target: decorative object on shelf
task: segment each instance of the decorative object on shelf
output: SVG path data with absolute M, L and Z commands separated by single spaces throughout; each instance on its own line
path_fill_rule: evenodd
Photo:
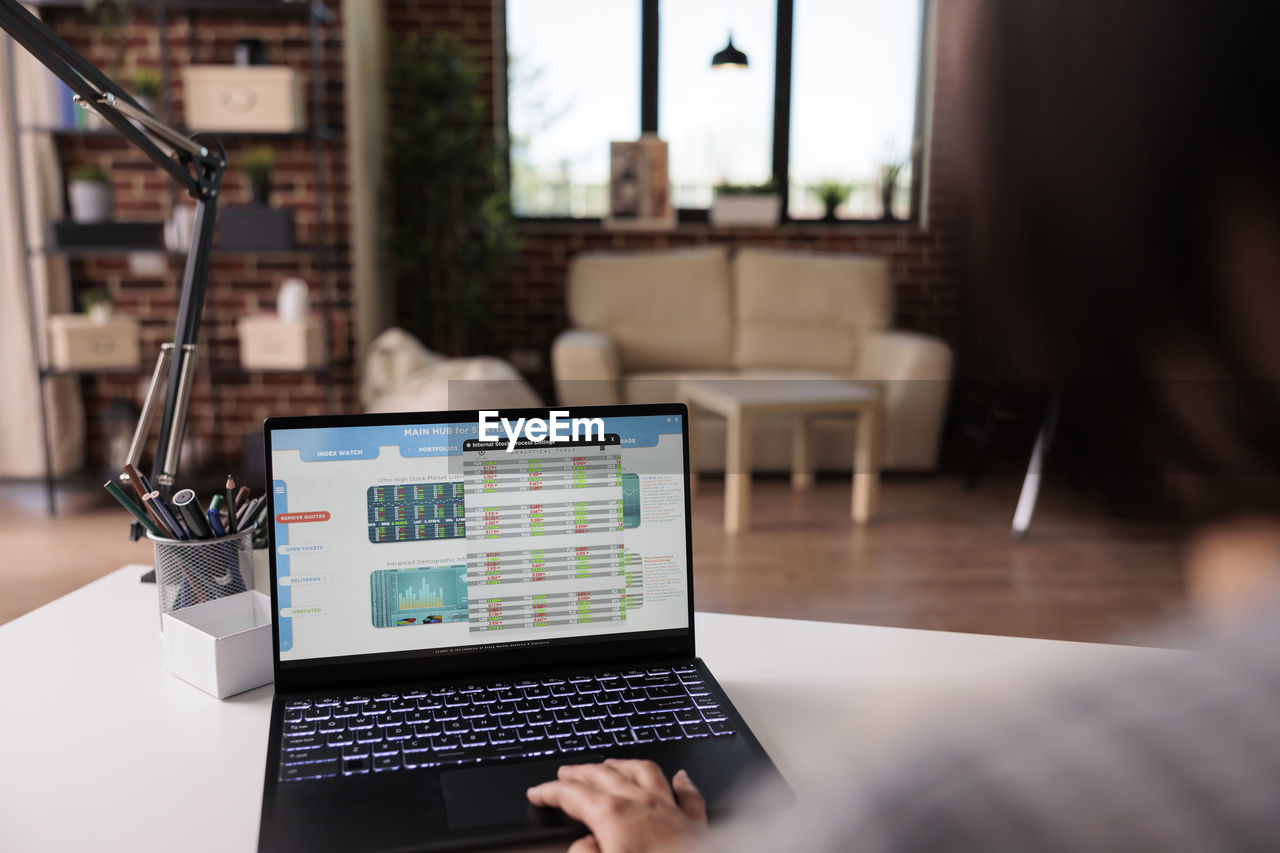
M 215 129 L 221 131 L 289 133 L 303 131 L 306 126 L 301 74 L 295 69 L 285 66 L 194 65 L 183 68 L 185 120 L 188 126 L 195 129 Z
M 809 191 L 823 204 L 825 213 L 823 217 L 825 221 L 834 221 L 838 218 L 836 214 L 837 209 L 849 199 L 853 188 L 852 184 L 843 182 L 833 179 L 826 179 L 809 187 Z
M 86 315 L 95 325 L 104 325 L 110 320 L 113 310 L 113 304 L 106 288 L 96 288 L 85 293 L 81 300 Z
M 888 146 L 888 154 L 880 163 L 878 171 L 880 198 L 883 221 L 894 221 L 898 218 L 895 212 L 895 205 L 899 185 L 911 165 L 918 146 L 918 142 L 907 154 L 899 154 L 897 146 L 892 144 Z
M 309 287 L 306 281 L 300 278 L 292 277 L 286 279 L 282 282 L 277 295 L 277 313 L 281 320 L 294 323 L 304 321 L 310 313 Z
M 638 141 L 611 141 L 610 215 L 605 220 L 606 227 L 618 229 L 670 229 L 676 226 L 676 213 L 670 199 L 668 165 L 668 145 L 655 134 L 642 134 Z
M 714 54 L 711 63 L 711 67 L 717 69 L 745 69 L 749 67 L 747 55 L 735 47 L 732 40 L 732 33 L 730 30 L 727 44 L 724 48 Z
M 471 351 L 473 336 L 488 325 L 491 309 L 490 280 L 508 270 L 517 243 L 508 190 L 497 169 L 489 127 L 492 118 L 479 89 L 479 63 L 459 38 L 442 35 L 428 40 L 409 38 L 390 42 L 386 77 L 389 123 L 385 139 L 386 186 L 395 188 L 383 206 L 391 280 L 400 322 L 436 350 L 455 356 Z
M 112 215 L 113 201 L 111 188 L 106 172 L 98 165 L 82 165 L 73 169 L 68 186 L 68 200 L 72 221 L 80 224 L 105 222 L 110 220 Z
M 233 64 L 238 67 L 257 66 L 267 65 L 266 47 L 260 39 L 250 38 L 237 41 L 233 49 Z
M 224 249 L 243 251 L 269 251 L 288 250 L 294 247 L 294 223 L 292 210 L 270 207 L 271 175 L 275 165 L 275 151 L 268 146 L 257 146 L 247 151 L 241 161 L 241 168 L 249 180 L 253 204 L 246 206 L 227 206 L 223 211 L 219 226 L 219 246 Z
M 179 253 L 189 251 L 195 215 L 195 208 L 189 204 L 177 203 L 172 209 L 169 217 L 164 225 L 164 246 L 169 252 Z
M 105 319 L 95 319 L 86 314 L 64 314 L 49 316 L 49 334 L 50 362 L 55 369 L 65 371 L 79 371 L 138 368 L 140 362 L 140 326 L 137 318 L 113 314 Z
M 781 197 L 774 182 L 759 185 L 733 185 L 725 183 L 716 186 L 710 213 L 710 222 L 717 227 L 735 226 L 776 226 L 780 220 L 781 208 Z

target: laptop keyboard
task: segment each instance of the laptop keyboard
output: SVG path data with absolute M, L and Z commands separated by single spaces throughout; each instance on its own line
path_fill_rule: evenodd
M 285 702 L 280 770 L 280 780 L 315 779 L 529 757 L 540 757 L 658 742 L 734 735 L 734 727 L 694 665 L 564 677 L 293 700 Z

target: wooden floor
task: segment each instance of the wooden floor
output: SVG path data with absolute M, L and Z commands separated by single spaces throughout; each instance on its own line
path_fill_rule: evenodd
M 1187 602 L 1178 538 L 1167 528 L 1106 517 L 1087 498 L 1047 485 L 1029 539 L 1012 542 L 1008 529 L 1019 484 L 1014 480 L 984 482 L 975 492 L 965 492 L 956 478 L 886 479 L 877 523 L 857 529 L 848 518 L 849 480 L 820 480 L 813 492 L 793 493 L 785 480 L 758 479 L 753 494 L 752 531 L 733 537 L 723 531 L 722 481 L 706 480 L 694 506 L 695 592 L 699 610 L 1090 641 L 1121 640 L 1182 612 Z M 68 509 L 52 520 L 44 515 L 40 491 L 30 486 L 0 486 L 0 624 L 129 562 L 151 562 L 149 545 L 127 542 L 124 512 L 91 494 L 64 499 Z

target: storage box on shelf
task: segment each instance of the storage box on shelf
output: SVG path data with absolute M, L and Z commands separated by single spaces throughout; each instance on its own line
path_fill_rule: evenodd
M 186 125 L 194 130 L 295 133 L 306 128 L 301 76 L 297 70 L 286 66 L 267 66 L 193 65 L 183 69 Z
M 140 325 L 136 318 L 124 316 L 112 316 L 104 322 L 96 322 L 85 314 L 52 315 L 49 319 L 50 362 L 55 369 L 65 371 L 86 371 L 137 368 L 140 361 Z
M 274 370 L 306 370 L 325 365 L 327 349 L 324 330 L 319 318 L 311 317 L 301 322 L 284 321 L 273 315 L 243 317 L 237 322 L 240 344 L 240 364 L 243 369 L 249 371 Z

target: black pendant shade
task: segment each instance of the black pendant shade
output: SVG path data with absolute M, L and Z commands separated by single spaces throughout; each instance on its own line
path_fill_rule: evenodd
M 733 45 L 731 33 L 727 45 L 713 56 L 711 63 L 711 68 L 748 68 L 748 57 Z

